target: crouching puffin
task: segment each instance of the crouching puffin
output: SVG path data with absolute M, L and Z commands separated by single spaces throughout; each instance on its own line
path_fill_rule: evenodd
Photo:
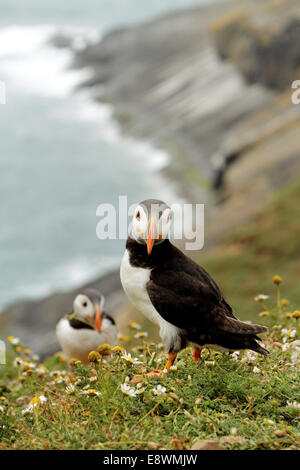
M 94 289 L 87 289 L 82 293 L 77 295 L 73 303 L 73 313 L 61 319 L 58 323 L 56 329 L 57 338 L 61 346 L 63 352 L 67 359 L 75 358 L 84 363 L 88 363 L 88 355 L 90 351 L 97 349 L 100 345 L 105 344 L 115 345 L 117 340 L 118 331 L 113 318 L 102 311 L 105 301 L 104 296 Z
M 198 360 L 202 346 L 231 351 L 245 349 L 250 349 L 264 355 L 268 354 L 267 350 L 257 343 L 258 338 L 257 334 L 265 332 L 267 328 L 263 326 L 242 322 L 235 317 L 231 307 L 215 282 L 207 272 L 172 244 L 168 237 L 172 215 L 170 207 L 165 203 L 159 200 L 150 199 L 142 202 L 136 207 L 132 222 L 132 230 L 127 240 L 125 252 L 121 263 L 120 274 L 122 284 L 126 294 L 137 309 L 149 319 L 158 325 L 160 329 L 160 335 L 168 353 L 168 360 L 165 368 L 169 371 L 175 360 L 178 352 L 189 345 L 194 345 L 194 362 Z

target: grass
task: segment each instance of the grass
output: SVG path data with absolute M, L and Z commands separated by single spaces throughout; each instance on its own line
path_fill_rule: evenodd
M 240 318 L 255 320 L 255 314 L 253 298 L 256 293 L 272 294 L 271 286 L 269 281 L 275 273 L 284 277 L 284 284 L 285 294 L 295 306 L 300 306 L 300 290 L 299 286 L 300 270 L 299 256 L 300 250 L 300 229 L 299 216 L 300 180 L 298 180 L 279 193 L 271 203 L 251 222 L 225 235 L 223 243 L 215 250 L 211 254 L 199 256 L 197 260 L 217 281 Z
M 140 363 L 135 364 L 125 359 L 123 349 L 112 350 L 111 361 L 106 361 L 105 350 L 99 355 L 93 354 L 95 362 L 84 366 L 78 361 L 72 359 L 70 367 L 59 353 L 45 361 L 43 365 L 17 340 L 10 338 L 11 349 L 8 355 L 8 364 L 0 369 L 0 449 L 189 449 L 199 440 L 211 440 L 227 449 L 295 449 L 300 447 L 299 433 L 300 427 L 299 353 L 300 349 L 296 334 L 298 320 L 288 312 L 288 307 L 277 298 L 276 307 L 264 305 L 268 313 L 265 318 L 270 327 L 268 335 L 264 339 L 264 344 L 270 351 L 270 356 L 266 358 L 244 351 L 236 358 L 230 354 L 224 354 L 202 350 L 202 362 L 193 363 L 190 347 L 180 353 L 177 362 L 177 369 L 161 377 L 148 378 L 146 372 L 162 366 L 167 357 L 159 344 L 147 343 L 140 333 L 140 344 L 131 349 L 131 353 Z M 133 396 L 126 395 L 121 389 L 122 383 L 129 387 Z M 137 333 L 133 328 L 132 337 Z

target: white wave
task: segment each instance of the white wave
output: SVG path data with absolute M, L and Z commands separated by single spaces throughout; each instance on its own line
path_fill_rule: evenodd
M 5 75 L 5 79 L 19 88 L 28 92 L 44 96 L 51 96 L 61 98 L 71 93 L 77 84 L 90 77 L 90 72 L 88 69 L 76 70 L 71 70 L 70 66 L 73 56 L 72 49 L 64 48 L 55 48 L 50 43 L 51 38 L 56 34 L 60 32 L 67 35 L 74 35 L 73 45 L 75 49 L 82 47 L 88 42 L 94 41 L 99 38 L 99 34 L 94 30 L 83 32 L 79 32 L 73 28 L 67 27 L 58 31 L 54 25 L 44 25 L 42 26 L 17 26 L 7 27 L 0 29 L 0 45 L 1 73 Z
M 74 71 L 70 67 L 73 56 L 72 48 L 57 48 L 52 46 L 50 42 L 54 35 L 60 33 L 73 38 L 73 48 L 78 49 L 85 45 L 99 40 L 101 33 L 92 29 L 81 29 L 65 26 L 58 30 L 56 26 L 47 24 L 42 26 L 13 26 L 0 29 L 0 49 L 1 69 L 9 83 L 13 82 L 14 85 L 23 91 L 48 97 L 61 98 L 71 94 L 75 87 L 91 76 L 91 72 L 88 68 Z M 169 164 L 169 155 L 161 149 L 156 148 L 150 142 L 142 141 L 122 135 L 120 128 L 113 118 L 113 109 L 111 105 L 96 103 L 92 98 L 93 89 L 86 92 L 78 93 L 68 111 L 62 112 L 58 110 L 58 117 L 83 120 L 96 123 L 99 132 L 104 140 L 116 146 L 126 148 L 134 158 L 143 158 L 145 164 L 150 168 L 157 170 L 161 169 Z
M 85 121 L 95 125 L 97 133 L 105 141 L 110 143 L 121 151 L 127 150 L 128 156 L 135 160 L 142 159 L 145 166 L 155 171 L 160 170 L 168 165 L 170 158 L 169 154 L 165 151 L 157 147 L 147 140 L 142 141 L 128 136 L 123 135 L 120 127 L 118 123 L 114 118 L 114 109 L 112 105 L 106 103 L 96 102 L 93 98 L 93 90 L 87 89 L 76 93 L 72 100 L 72 108 L 65 108 L 62 110 L 56 110 L 56 118 L 71 121 L 69 120 Z
M 98 277 L 102 276 L 118 268 L 120 260 L 116 257 L 104 257 L 100 259 L 98 263 L 94 263 L 90 260 L 86 258 L 80 258 L 67 262 L 63 265 L 51 270 L 47 275 L 47 279 L 34 279 L 29 283 L 23 283 L 17 286 L 4 296 L 2 295 L 0 307 L 0 312 L 4 310 L 8 305 L 17 300 L 36 300 L 50 295 L 56 292 L 62 292 L 77 288 L 84 284 L 94 281 Z
M 117 257 L 101 256 L 98 262 L 84 257 L 80 257 L 64 264 L 57 269 L 52 270 L 49 276 L 49 278 L 56 281 L 62 291 L 61 286 L 64 286 L 63 290 L 80 287 L 79 286 L 107 273 L 112 270 L 117 268 L 119 261 Z

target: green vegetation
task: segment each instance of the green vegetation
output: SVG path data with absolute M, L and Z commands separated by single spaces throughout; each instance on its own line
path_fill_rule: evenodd
M 166 357 L 160 345 L 145 342 L 145 335 L 133 321 L 131 325 L 132 337 L 139 338 L 140 345 L 131 349 L 132 358 L 120 346 L 111 350 L 109 346 L 105 346 L 90 354 L 90 365 L 83 365 L 77 360 L 70 360 L 70 369 L 59 353 L 45 361 L 43 365 L 15 338 L 10 337 L 11 348 L 8 364 L 0 369 L 0 448 L 5 449 L 189 449 L 200 440 L 210 440 L 227 449 L 295 449 L 300 447 L 299 429 L 300 407 L 299 373 L 300 347 L 297 338 L 297 324 L 300 312 L 290 313 L 286 301 L 282 302 L 280 296 L 280 279 L 275 278 L 276 308 L 269 308 L 268 299 L 260 298 L 270 330 L 263 343 L 270 351 L 270 356 L 265 358 L 250 351 L 232 354 L 224 354 L 202 350 L 202 359 L 197 364 L 193 362 L 190 348 L 180 353 L 176 363 L 176 369 L 159 377 L 148 377 L 147 373 L 151 370 L 162 367 Z M 105 361 L 110 353 L 111 361 Z
M 299 286 L 300 272 L 300 230 L 299 217 L 300 183 L 299 180 L 285 189 L 251 222 L 227 234 L 222 245 L 211 254 L 199 256 L 197 260 L 217 281 L 240 318 L 257 321 L 256 311 L 253 298 L 258 293 L 271 294 L 272 292 L 269 280 L 275 274 L 283 275 L 285 296 L 289 298 L 296 309 L 300 306 L 300 290 Z

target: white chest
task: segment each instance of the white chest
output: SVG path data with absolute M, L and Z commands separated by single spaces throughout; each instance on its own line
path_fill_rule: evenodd
M 129 260 L 129 254 L 126 249 L 121 263 L 120 276 L 124 290 L 132 303 L 146 316 L 152 321 L 159 324 L 158 319 L 158 313 L 153 306 L 149 298 L 146 287 L 150 277 L 150 269 L 147 269 L 131 266 Z
M 128 297 L 135 307 L 151 321 L 157 324 L 160 328 L 160 335 L 167 349 L 174 343 L 177 343 L 178 328 L 165 320 L 161 316 L 154 307 L 149 297 L 146 286 L 150 278 L 150 269 L 135 267 L 130 265 L 128 251 L 126 250 L 122 259 L 120 271 L 120 277 L 124 290 Z

